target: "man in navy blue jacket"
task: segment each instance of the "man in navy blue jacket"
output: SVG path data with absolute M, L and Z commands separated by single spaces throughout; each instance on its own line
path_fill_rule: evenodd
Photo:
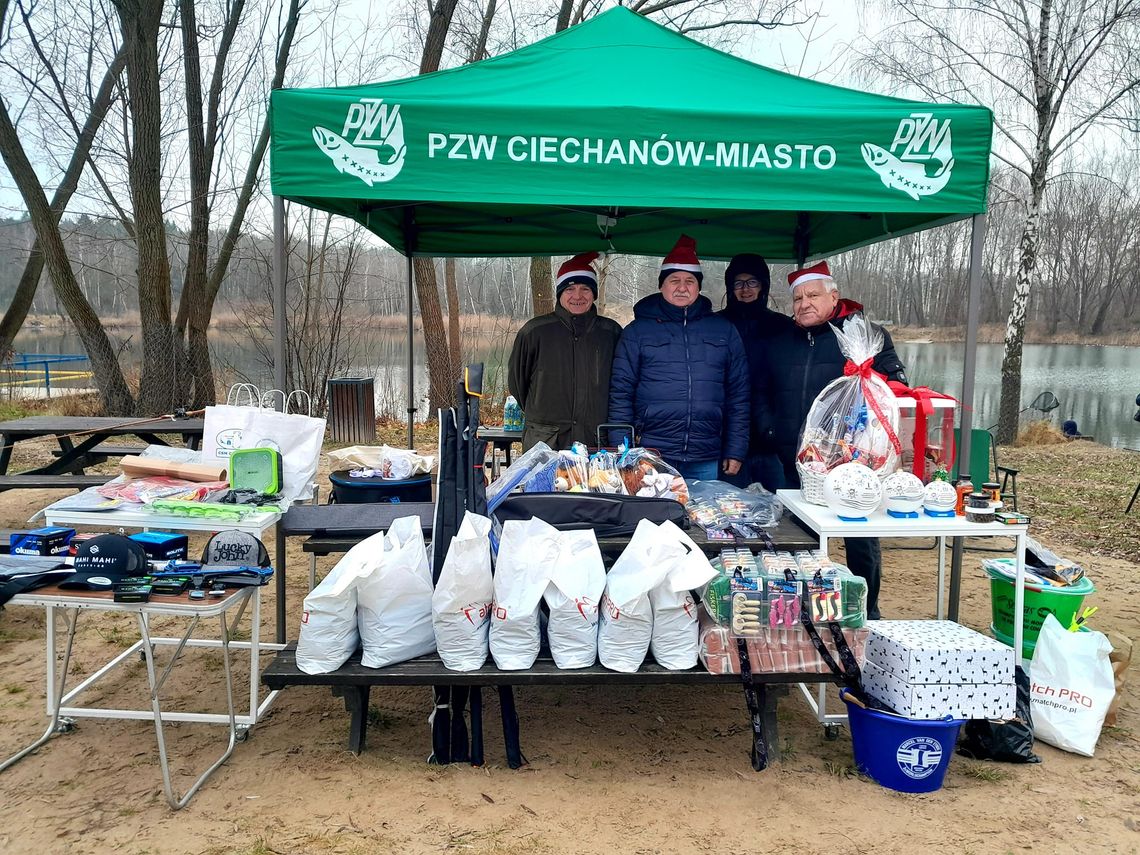
M 609 422 L 634 425 L 643 446 L 654 448 L 687 479 L 715 480 L 722 470 L 729 475 L 736 475 L 747 455 L 750 425 L 749 379 L 746 355 L 740 336 L 730 321 L 714 313 L 710 299 L 699 294 L 703 277 L 693 238 L 683 235 L 661 265 L 659 276 L 660 293 L 644 298 L 634 306 L 635 320 L 623 330 L 614 359 L 610 389 Z

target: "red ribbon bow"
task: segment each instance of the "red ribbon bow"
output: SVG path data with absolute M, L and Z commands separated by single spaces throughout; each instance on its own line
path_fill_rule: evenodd
M 901 455 L 901 444 L 890 422 L 883 411 L 876 397 L 868 387 L 868 382 L 874 375 L 884 382 L 886 377 L 872 368 L 873 357 L 857 365 L 849 358 L 844 365 L 844 376 L 858 376 L 864 397 L 886 433 L 889 441 L 896 454 Z
M 916 400 L 914 444 L 915 453 L 911 471 L 925 481 L 925 465 L 927 445 L 927 418 L 933 414 L 935 409 L 932 402 L 936 399 L 950 400 L 960 404 L 956 399 L 949 395 L 935 391 L 925 386 L 910 388 L 898 381 L 887 381 L 887 385 L 897 397 L 910 397 Z M 956 456 L 956 447 L 953 428 L 954 412 L 953 408 L 945 408 L 943 412 L 942 434 L 945 442 L 949 445 L 948 469 L 953 467 Z

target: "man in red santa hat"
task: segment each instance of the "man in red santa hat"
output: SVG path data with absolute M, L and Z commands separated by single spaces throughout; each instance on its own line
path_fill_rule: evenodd
M 747 358 L 741 338 L 730 320 L 715 313 L 710 300 L 700 293 L 703 277 L 694 239 L 683 234 L 659 267 L 659 293 L 643 298 L 634 306 L 635 320 L 623 330 L 614 361 L 608 422 L 633 425 L 642 446 L 653 448 L 686 479 L 715 480 L 722 474 L 736 476 L 747 454 L 749 435 L 749 380 Z
M 541 441 L 555 449 L 567 449 L 575 441 L 596 445 L 596 427 L 606 422 L 612 361 L 621 330 L 618 322 L 598 314 L 595 304 L 598 295 L 597 276 L 591 264 L 600 256 L 596 251 L 573 256 L 560 267 L 555 283 L 557 304 L 553 312 L 529 320 L 517 334 L 508 364 L 508 387 L 525 414 L 524 451 Z
M 752 392 L 753 436 L 758 437 L 763 450 L 774 450 L 784 467 L 784 488 L 800 488 L 795 463 L 799 435 L 811 405 L 826 385 L 843 375 L 846 362 L 832 329 L 832 325 L 842 328 L 851 316 L 864 310 L 860 303 L 843 298 L 825 260 L 795 271 L 788 276 L 793 302 L 793 321 L 769 340 L 766 361 L 752 364 Z M 881 572 L 881 557 L 878 538 L 845 538 L 846 560 L 852 572 L 866 579 L 868 584 L 868 617 L 879 619 L 878 597 Z M 895 350 L 889 332 L 872 324 L 883 333 L 884 347 L 873 361 L 873 368 L 888 379 L 906 383 L 904 368 Z

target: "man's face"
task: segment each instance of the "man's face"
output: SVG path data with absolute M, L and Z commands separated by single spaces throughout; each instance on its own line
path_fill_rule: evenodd
M 592 289 L 587 285 L 580 283 L 572 283 L 559 295 L 559 302 L 561 306 L 573 315 L 579 315 L 587 312 L 594 303 L 595 298 Z
M 661 291 L 664 298 L 671 305 L 683 308 L 689 306 L 696 300 L 700 290 L 698 281 L 692 273 L 681 271 L 676 271 L 669 274 L 662 284 Z
M 760 293 L 761 283 L 755 275 L 750 273 L 739 273 L 734 276 L 733 289 L 737 300 L 742 303 L 750 303 L 758 300 Z
M 826 283 L 820 280 L 813 280 L 797 286 L 793 289 L 793 318 L 800 327 L 812 327 L 831 320 L 839 299 L 839 290 L 830 289 Z

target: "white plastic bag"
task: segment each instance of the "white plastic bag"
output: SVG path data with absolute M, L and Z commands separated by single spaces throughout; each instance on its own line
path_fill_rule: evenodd
M 494 590 L 491 568 L 489 535 L 491 524 L 489 518 L 467 512 L 457 533 L 449 546 L 432 600 L 432 618 L 438 653 L 445 667 L 458 671 L 476 670 L 485 663 L 489 648 L 488 633 Z
M 598 607 L 606 582 L 606 574 L 594 530 L 560 532 L 560 551 L 544 595 L 549 611 L 547 631 L 551 655 L 557 667 L 561 669 L 589 668 L 597 660 L 598 640 Z
M 684 531 L 669 520 L 658 525 L 658 533 L 663 539 L 680 544 L 685 551 L 675 562 L 665 579 L 648 592 L 653 613 L 653 622 L 650 649 L 656 662 L 664 668 L 671 670 L 685 670 L 696 667 L 699 651 L 698 611 L 692 591 L 701 587 L 716 575 L 716 571 L 699 548 Z
M 378 668 L 428 654 L 436 649 L 432 618 L 433 585 L 419 518 L 414 516 L 395 519 L 382 540 L 382 551 L 374 557 L 376 568 L 358 581 L 358 625 L 363 651 L 361 665 L 372 668 Z
M 283 501 L 287 504 L 299 499 L 307 499 L 312 496 L 326 425 L 326 420 L 299 414 L 282 413 L 272 409 L 246 406 L 226 405 L 205 407 L 201 463 L 221 462 L 228 465 L 229 454 L 238 449 L 269 447 L 278 450 L 282 454 Z
M 1046 616 L 1034 652 L 1031 669 L 1031 708 L 1035 737 L 1058 748 L 1089 757 L 1093 756 L 1106 714 L 1115 694 L 1114 676 L 1109 657 L 1113 647 L 1102 632 L 1068 632 L 1052 614 Z
M 348 660 L 359 645 L 357 613 L 357 583 L 377 567 L 376 557 L 383 551 L 384 534 L 378 533 L 364 540 L 352 547 L 321 582 L 304 599 L 299 638 L 295 655 L 298 668 L 306 674 L 323 674 L 336 670 Z
M 540 650 L 539 604 L 550 579 L 550 573 L 558 558 L 559 531 L 539 518 L 527 520 L 511 520 L 504 523 L 494 578 L 494 600 L 489 636 L 490 651 L 497 667 L 502 670 L 524 670 L 532 666 Z
M 373 470 L 382 478 L 394 480 L 404 480 L 419 474 L 430 473 L 434 466 L 434 457 L 421 455 L 413 450 L 391 447 L 385 444 L 380 446 L 353 446 L 326 452 L 327 456 L 334 461 L 337 468 L 361 468 Z
M 683 556 L 684 548 L 679 542 L 662 537 L 658 526 L 646 520 L 640 520 L 630 541 L 608 574 L 601 605 L 598 643 L 600 664 L 613 670 L 630 673 L 639 669 L 650 646 L 653 626 L 653 612 L 648 592 L 659 585 L 672 568 L 676 560 Z

